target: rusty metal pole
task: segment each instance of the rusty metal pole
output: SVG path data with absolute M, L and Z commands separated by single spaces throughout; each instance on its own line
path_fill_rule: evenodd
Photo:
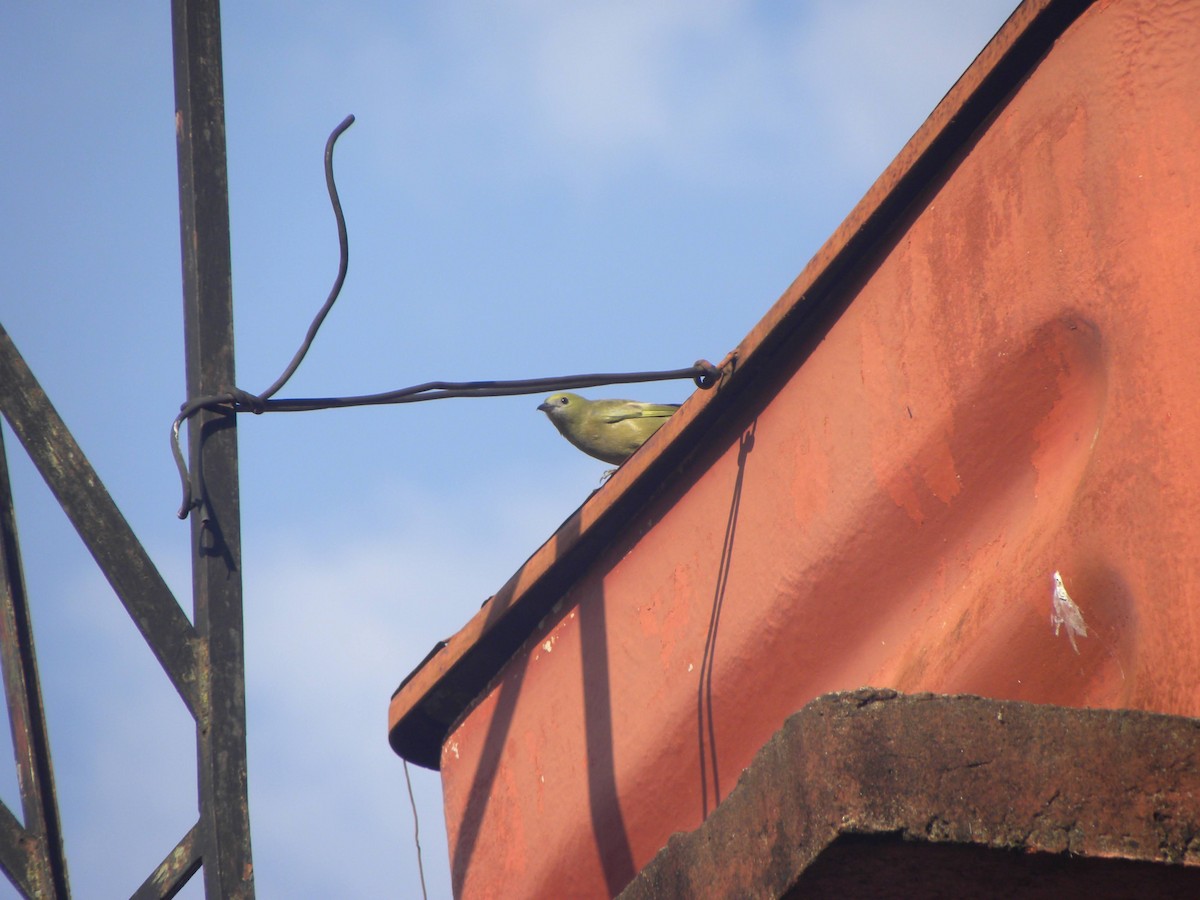
M 247 794 L 247 764 L 238 469 L 235 415 L 202 409 L 188 425 L 190 464 L 204 490 L 192 515 L 194 620 L 199 637 L 200 688 L 197 727 L 200 804 L 199 838 L 202 848 L 206 895 L 211 898 L 249 898 L 254 892 Z M 235 385 L 228 199 L 219 0 L 173 0 L 172 9 L 184 294 L 187 388 L 189 398 L 218 393 Z

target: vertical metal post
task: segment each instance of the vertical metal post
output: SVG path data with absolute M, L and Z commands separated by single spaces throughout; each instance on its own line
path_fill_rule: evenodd
M 200 805 L 200 830 L 206 895 L 211 898 L 241 898 L 254 896 L 247 795 L 246 733 L 238 471 L 235 415 L 203 410 L 188 425 L 190 464 L 203 488 L 200 507 L 192 512 L 194 619 L 200 639 L 200 699 L 197 722 Z M 188 397 L 216 394 L 235 385 L 229 224 L 219 0 L 172 0 L 184 296 L 187 386 Z

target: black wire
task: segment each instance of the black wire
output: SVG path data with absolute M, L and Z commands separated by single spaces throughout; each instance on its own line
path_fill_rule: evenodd
M 183 422 L 202 409 L 222 410 L 231 414 L 249 412 L 255 413 L 312 411 L 325 409 L 408 403 L 455 398 L 523 395 L 570 388 L 584 388 L 615 384 L 692 379 L 701 390 L 714 387 L 722 370 L 705 360 L 700 360 L 690 367 L 673 370 L 626 373 L 602 373 L 528 379 L 463 382 L 435 381 L 378 394 L 342 397 L 267 399 L 237 389 L 221 394 L 197 398 L 183 405 L 172 426 L 172 451 L 181 480 L 183 500 L 177 516 L 184 520 L 190 511 L 199 505 L 202 492 L 193 490 L 179 440 L 179 430 Z
M 313 320 L 300 347 L 287 367 L 275 382 L 258 396 L 264 400 L 271 397 L 281 389 L 294 373 L 304 358 L 325 318 L 334 304 L 342 288 L 348 268 L 348 236 L 343 213 L 333 174 L 333 147 L 339 136 L 354 123 L 355 117 L 349 114 L 330 134 L 325 147 L 324 164 L 327 187 L 336 220 L 339 240 L 340 260 L 338 272 L 326 301 Z
M 309 411 L 322 409 L 420 402 L 430 400 L 469 397 L 487 397 L 521 395 L 565 388 L 582 388 L 621 383 L 636 383 L 680 379 L 705 379 L 720 370 L 703 360 L 688 368 L 666 371 L 627 373 L 601 373 L 526 379 L 461 382 L 436 381 L 376 394 L 344 397 L 308 398 L 295 398 L 272 400 L 244 395 L 239 391 L 233 398 L 233 411 L 255 413 Z
M 327 299 L 313 320 L 299 349 L 278 379 L 262 393 L 257 395 L 232 387 L 221 393 L 194 398 L 184 403 L 171 428 L 172 452 L 181 481 L 183 500 L 177 516 L 185 520 L 191 510 L 202 505 L 204 494 L 201 470 L 197 465 L 194 489 L 180 445 L 179 433 L 183 422 L 202 410 L 222 411 L 228 414 L 309 411 L 322 409 L 407 403 L 453 398 L 521 395 L 570 388 L 584 388 L 604 385 L 690 379 L 701 389 L 711 389 L 719 381 L 722 370 L 703 359 L 684 369 L 627 373 L 600 373 L 525 379 L 460 382 L 434 381 L 382 393 L 344 397 L 272 399 L 296 371 L 311 346 L 322 323 L 340 294 L 348 268 L 348 240 L 345 222 L 333 174 L 332 157 L 335 141 L 355 120 L 351 114 L 333 130 L 327 141 L 324 160 L 327 186 L 337 223 L 340 253 L 339 271 Z
M 419 819 L 407 763 L 407 761 L 402 759 L 404 773 L 413 814 L 414 828 L 414 843 L 415 843 L 422 897 L 427 900 L 428 896 L 426 888 L 419 835 Z

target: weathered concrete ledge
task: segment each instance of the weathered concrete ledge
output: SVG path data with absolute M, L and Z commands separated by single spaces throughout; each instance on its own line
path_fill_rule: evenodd
M 1090 710 L 1005 701 L 865 688 L 818 698 L 790 718 L 757 755 L 733 791 L 698 830 L 675 835 L 619 896 L 627 900 L 673 897 L 1016 897 L 1200 897 L 1200 720 L 1129 710 Z

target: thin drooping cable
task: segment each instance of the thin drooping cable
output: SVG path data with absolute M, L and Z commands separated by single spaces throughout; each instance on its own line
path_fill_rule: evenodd
M 423 898 L 428 898 L 424 874 L 419 835 L 419 819 L 409 772 L 406 760 L 402 759 L 404 774 L 413 815 L 414 827 L 414 839 L 416 850 L 420 882 Z
M 352 115 L 345 118 L 333 131 L 327 140 L 324 159 L 326 182 L 338 229 L 340 256 L 338 273 L 327 299 L 311 323 L 302 344 L 277 380 L 257 396 L 233 386 L 220 393 L 193 398 L 183 404 L 171 427 L 172 452 L 181 481 L 182 501 L 177 517 L 184 520 L 193 508 L 202 507 L 204 494 L 200 466 L 191 477 L 181 449 L 179 434 L 182 423 L 203 409 L 222 411 L 229 414 L 310 411 L 323 409 L 406 403 L 465 397 L 489 397 L 528 394 L 571 388 L 584 388 L 604 385 L 690 379 L 701 389 L 710 389 L 718 383 L 722 370 L 706 360 L 700 359 L 690 367 L 672 370 L 625 373 L 598 373 L 540 378 L 460 382 L 434 381 L 381 393 L 343 397 L 272 399 L 296 371 L 312 344 L 320 327 L 339 295 L 348 270 L 348 241 L 346 225 L 333 173 L 333 150 L 336 139 L 355 122 Z

